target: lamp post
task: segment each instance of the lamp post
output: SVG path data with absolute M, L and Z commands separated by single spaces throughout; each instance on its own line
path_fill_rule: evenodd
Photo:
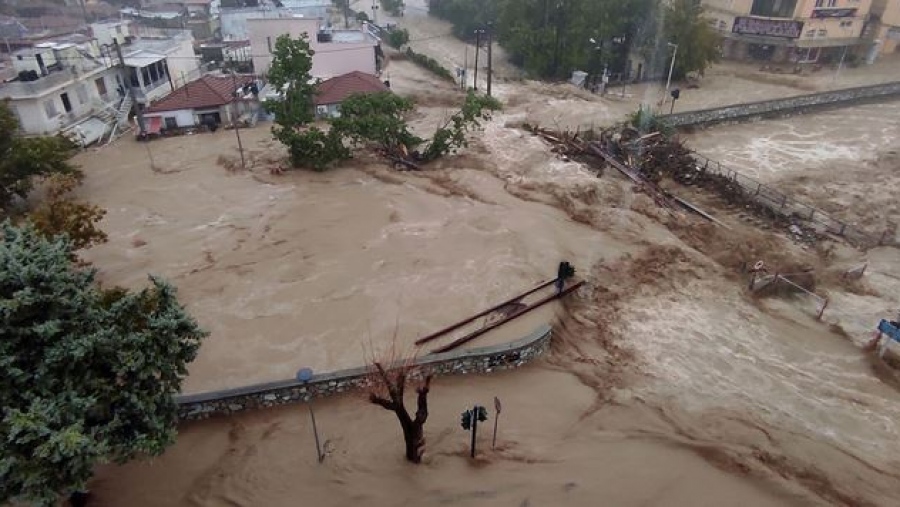
M 376 4 L 378 0 L 373 0 L 373 3 L 371 8 L 373 13 L 373 23 L 376 27 L 378 26 L 377 17 L 377 12 L 379 8 L 380 7 Z
M 324 459 L 324 455 L 321 450 L 319 436 L 317 430 L 316 422 L 311 401 L 307 405 L 309 410 L 315 441 L 317 457 L 318 462 L 321 463 Z M 303 383 L 305 387 L 313 377 L 313 371 L 309 368 L 301 368 L 297 373 L 296 377 L 298 381 Z
M 668 42 L 666 46 L 674 48 L 673 52 L 669 71 L 665 90 L 665 94 L 668 95 L 670 87 L 676 59 L 678 47 L 678 45 L 673 43 Z

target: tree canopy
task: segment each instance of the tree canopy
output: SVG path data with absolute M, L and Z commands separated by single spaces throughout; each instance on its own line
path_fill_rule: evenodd
M 613 73 L 624 72 L 629 54 L 640 54 L 648 60 L 648 64 L 663 64 L 668 58 L 653 58 L 665 53 L 666 43 L 674 39 L 681 40 L 679 54 L 685 58 L 683 62 L 676 61 L 676 68 L 683 72 L 700 71 L 716 57 L 718 42 L 714 32 L 702 17 L 702 9 L 695 0 L 587 0 L 429 0 L 429 13 L 453 23 L 455 35 L 466 40 L 471 40 L 474 29 L 483 28 L 492 23 L 496 39 L 508 52 L 513 63 L 522 67 L 530 75 L 546 78 L 565 78 L 576 68 L 598 74 L 605 66 Z
M 74 145 L 62 136 L 48 137 L 22 137 L 17 135 L 18 121 L 6 101 L 0 101 L 0 208 L 5 210 L 14 197 L 24 199 L 32 189 L 36 178 L 58 173 L 71 174 L 81 174 L 69 162 L 74 150 Z
M 177 406 L 173 397 L 180 389 L 188 363 L 194 359 L 205 334 L 177 300 L 175 290 L 163 280 L 151 277 L 149 287 L 136 292 L 119 289 L 104 290 L 95 283 L 95 271 L 72 263 L 72 242 L 65 236 L 46 238 L 29 225 L 18 229 L 7 222 L 0 226 L 0 370 L 0 441 L 0 504 L 16 498 L 44 505 L 55 505 L 59 494 L 83 488 L 95 464 L 108 461 L 121 462 L 139 454 L 158 455 L 174 440 Z
M 500 103 L 494 99 L 470 93 L 462 105 L 460 111 L 450 116 L 445 124 L 437 128 L 431 140 L 421 139 L 411 132 L 405 117 L 413 108 L 413 101 L 388 92 L 351 95 L 342 102 L 339 115 L 329 120 L 329 129 L 325 131 L 311 124 L 315 117 L 313 108 L 316 85 L 310 74 L 312 52 L 305 37 L 293 39 L 286 35 L 278 38 L 269 77 L 270 81 L 282 94 L 282 99 L 266 106 L 275 114 L 274 136 L 288 148 L 292 163 L 296 167 L 306 166 L 318 170 L 323 170 L 335 162 L 350 158 L 352 154 L 348 146 L 365 146 L 371 144 L 392 153 L 406 153 L 425 143 L 426 147 L 420 161 L 429 161 L 452 152 L 467 144 L 467 133 L 480 125 L 480 121 L 489 118 L 492 111 L 500 109 Z

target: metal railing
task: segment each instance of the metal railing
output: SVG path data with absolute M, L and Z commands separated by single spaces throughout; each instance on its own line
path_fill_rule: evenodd
M 773 187 L 762 183 L 735 170 L 727 167 L 698 153 L 693 152 L 698 168 L 708 173 L 722 176 L 732 181 L 742 189 L 745 195 L 757 203 L 779 214 L 791 217 L 813 228 L 820 233 L 828 233 L 845 238 L 849 243 L 864 248 L 898 244 L 894 235 L 888 230 L 878 232 L 865 230 L 857 226 L 836 218 L 809 204 L 797 200 L 779 191 Z

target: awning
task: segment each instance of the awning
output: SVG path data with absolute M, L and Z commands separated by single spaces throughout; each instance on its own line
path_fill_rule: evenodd
M 137 68 L 145 67 L 165 59 L 164 55 L 142 50 L 124 57 L 124 64 L 129 67 L 139 67 Z

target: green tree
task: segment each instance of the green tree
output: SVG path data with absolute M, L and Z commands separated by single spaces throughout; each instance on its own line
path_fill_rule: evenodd
M 275 116 L 275 124 L 272 129 L 273 135 L 288 148 L 292 164 L 296 167 L 307 166 L 317 170 L 323 170 L 336 161 L 349 157 L 349 152 L 343 145 L 340 138 L 333 133 L 323 131 L 317 127 L 310 125 L 314 120 L 314 96 L 316 92 L 315 82 L 310 74 L 314 51 L 310 48 L 307 35 L 303 34 L 300 38 L 293 39 L 288 35 L 282 35 L 277 38 L 273 54 L 273 59 L 269 72 L 269 80 L 275 89 L 281 92 L 281 98 L 266 105 Z
M 409 32 L 405 29 L 394 28 L 388 32 L 387 39 L 388 43 L 393 47 L 398 49 L 409 41 Z
M 423 160 L 428 161 L 436 159 L 468 145 L 468 132 L 480 128 L 480 121 L 490 119 L 492 112 L 502 109 L 500 103 L 492 97 L 477 94 L 471 91 L 467 95 L 466 99 L 460 110 L 448 118 L 444 125 L 437 128 L 432 138 L 428 143 L 423 153 Z
M 709 65 L 719 60 L 721 39 L 719 35 L 711 26 L 708 19 L 703 15 L 704 11 L 700 3 L 693 0 L 671 0 L 665 6 L 663 27 L 667 38 L 664 42 L 672 42 L 678 45 L 673 74 L 673 79 L 680 79 L 692 72 L 698 72 L 702 74 Z
M 25 198 L 32 189 L 36 178 L 58 173 L 82 174 L 68 162 L 74 152 L 74 144 L 60 136 L 52 137 L 22 137 L 17 135 L 18 122 L 5 100 L 0 105 L 0 208 L 6 209 L 14 197 Z
M 353 94 L 341 104 L 340 116 L 331 121 L 331 131 L 355 144 L 375 143 L 382 149 L 393 150 L 401 147 L 410 148 L 418 145 L 423 141 L 411 133 L 404 118 L 413 108 L 413 102 L 390 92 L 367 94 Z
M 110 461 L 122 462 L 138 455 L 158 455 L 174 441 L 177 407 L 174 397 L 187 373 L 186 365 L 195 358 L 204 333 L 177 300 L 174 289 L 162 280 L 151 277 L 151 287 L 133 293 L 123 289 L 103 290 L 95 284 L 95 271 L 79 267 L 71 261 L 73 244 L 65 235 L 48 239 L 29 226 L 19 228 L 3 223 L 0 260 L 0 398 L 0 504 L 17 498 L 46 506 L 57 504 L 59 494 L 84 488 L 95 464 Z

